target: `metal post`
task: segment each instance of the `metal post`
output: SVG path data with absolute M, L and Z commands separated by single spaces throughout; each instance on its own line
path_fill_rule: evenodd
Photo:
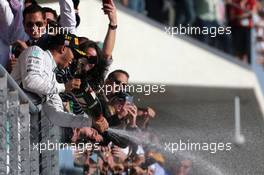
M 241 121 L 240 108 L 240 99 L 237 95 L 235 98 L 235 115 L 234 113 L 235 117 L 235 143 L 238 144 L 243 144 L 245 142 L 245 138 L 244 137 L 241 133 L 241 123 L 240 119 Z
M 20 153 L 20 161 L 21 167 L 20 174 L 23 175 L 29 175 L 30 173 L 30 119 L 29 108 L 29 104 L 27 103 L 25 104 L 21 104 L 20 107 L 20 130 L 19 128 L 20 134 L 20 145 L 21 145 L 19 149 Z
M 10 169 L 10 174 L 14 175 L 18 175 L 19 173 L 19 149 L 19 140 L 18 121 L 20 109 L 19 102 L 18 92 L 16 91 L 10 91 L 8 94 L 8 112 L 7 119 L 9 124 L 9 128 L 6 128 L 9 130 L 10 136 L 10 141 L 8 144 L 9 149 Z
M 38 115 L 40 114 L 36 113 L 38 114 L 31 114 L 30 119 L 30 147 L 30 158 L 29 156 L 30 162 L 30 175 L 38 175 L 40 174 L 39 167 L 39 150 L 35 148 L 35 145 L 38 145 L 40 139 L 39 138 L 39 130 L 40 132 L 39 126 Z
M 5 74 L 3 77 L 0 77 L 0 174 L 7 174 L 7 145 L 6 140 L 7 136 L 6 135 L 6 125 L 7 99 L 7 78 Z
M 45 143 L 46 144 L 46 148 L 41 154 L 42 159 L 41 162 L 41 174 L 45 175 L 46 174 L 59 175 L 59 152 L 58 147 L 56 149 L 56 144 L 59 145 L 58 144 L 60 140 L 60 127 L 58 126 L 54 126 L 48 119 L 45 115 L 46 114 L 42 114 L 41 119 L 41 143 Z

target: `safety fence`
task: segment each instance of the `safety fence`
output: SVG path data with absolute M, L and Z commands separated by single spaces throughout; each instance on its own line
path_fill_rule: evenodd
M 28 98 L 2 66 L 0 64 L 0 175 L 55 175 L 59 174 L 59 155 L 58 151 L 42 151 L 40 154 L 39 150 L 33 147 L 41 143 L 46 143 L 48 139 L 51 142 L 55 142 L 59 140 L 60 134 L 59 127 L 54 125 L 44 116 L 39 113 L 37 108 Z

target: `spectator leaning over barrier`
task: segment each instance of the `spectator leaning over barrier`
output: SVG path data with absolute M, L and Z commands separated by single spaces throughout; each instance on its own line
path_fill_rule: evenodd
M 54 71 L 57 66 L 62 68 L 66 68 L 71 62 L 73 58 L 73 54 L 72 51 L 78 49 L 78 38 L 71 34 L 65 35 L 59 34 L 55 36 L 51 36 L 49 43 L 49 50 L 44 51 L 37 46 L 30 47 L 21 54 L 18 60 L 18 63 L 12 73 L 12 76 L 16 81 L 28 94 L 36 105 L 38 104 L 42 104 L 42 112 L 55 124 L 64 127 L 73 127 L 78 128 L 90 126 L 93 124 L 91 118 L 82 116 L 79 117 L 74 115 L 63 112 L 64 111 L 61 99 L 59 96 L 59 92 L 70 91 L 79 86 L 78 82 L 70 82 L 65 85 L 57 82 L 55 73 Z M 94 119 L 94 124 L 99 132 L 104 132 L 108 127 L 106 120 L 101 116 L 96 116 Z

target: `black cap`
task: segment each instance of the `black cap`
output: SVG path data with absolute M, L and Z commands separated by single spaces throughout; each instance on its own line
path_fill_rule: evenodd
M 87 57 L 86 53 L 80 50 L 79 45 L 80 47 L 79 39 L 76 35 L 72 34 L 58 34 L 56 35 L 47 35 L 43 36 L 40 43 L 45 43 L 41 45 L 46 45 L 45 50 L 48 49 L 54 48 L 54 46 L 63 45 L 69 48 L 73 51 L 75 51 L 80 55 L 84 57 Z
M 75 51 L 82 56 L 86 56 L 86 53 L 81 50 L 80 51 L 79 45 L 80 47 L 79 39 L 76 35 L 70 34 L 66 34 L 61 36 L 62 38 L 63 40 L 64 38 L 64 44 L 65 46 L 70 48 Z

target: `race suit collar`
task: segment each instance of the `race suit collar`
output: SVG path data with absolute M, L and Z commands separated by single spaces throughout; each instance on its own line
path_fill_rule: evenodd
M 51 58 L 52 64 L 52 70 L 54 73 L 57 67 L 57 65 L 55 61 L 53 56 L 49 50 L 46 51 L 49 56 L 50 60 Z

